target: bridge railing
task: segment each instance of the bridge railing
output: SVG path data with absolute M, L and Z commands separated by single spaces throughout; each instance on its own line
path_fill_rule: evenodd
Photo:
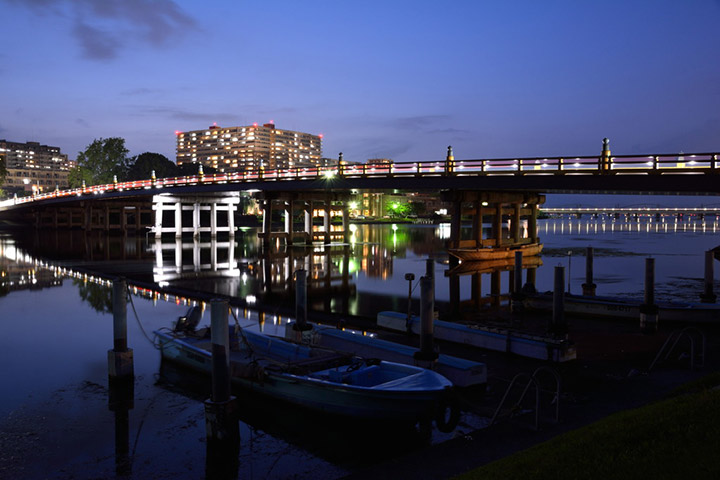
M 96 195 L 111 191 L 122 191 L 204 184 L 299 180 L 315 180 L 323 177 L 327 178 L 337 175 L 349 178 L 414 177 L 448 176 L 537 175 L 555 174 L 588 175 L 688 173 L 686 174 L 720 173 L 720 155 L 716 153 L 680 153 L 676 154 L 594 156 L 512 158 L 490 159 L 447 160 L 420 162 L 401 162 L 377 164 L 342 165 L 330 167 L 297 167 L 286 169 L 265 169 L 174 177 L 128 181 L 41 193 L 0 202 L 0 207 L 68 196 Z

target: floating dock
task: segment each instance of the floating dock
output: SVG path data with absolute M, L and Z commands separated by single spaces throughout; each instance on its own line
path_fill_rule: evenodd
M 433 324 L 434 337 L 438 339 L 498 351 L 503 351 L 526 357 L 557 362 L 562 362 L 576 359 L 576 353 L 574 345 L 564 339 L 560 339 L 550 336 L 533 335 L 505 329 L 462 324 L 436 320 Z M 420 317 L 411 315 L 409 323 L 407 314 L 390 311 L 384 311 L 377 314 L 377 326 L 392 330 L 420 334 Z

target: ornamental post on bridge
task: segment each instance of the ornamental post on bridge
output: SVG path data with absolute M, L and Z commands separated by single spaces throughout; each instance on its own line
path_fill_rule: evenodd
M 609 139 L 604 137 L 602 151 L 600 159 L 600 167 L 601 173 L 610 173 L 611 169 L 611 155 L 610 157 L 611 152 L 609 148 Z
M 454 172 L 455 167 L 454 162 L 454 157 L 453 153 L 452 146 L 448 146 L 447 149 L 447 153 L 445 163 L 445 174 L 448 175 L 452 175 Z

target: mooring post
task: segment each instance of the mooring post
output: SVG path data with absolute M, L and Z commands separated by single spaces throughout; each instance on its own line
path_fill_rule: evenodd
M 296 299 L 295 304 L 295 322 L 292 327 L 295 332 L 305 332 L 312 329 L 312 325 L 308 324 L 307 319 L 307 271 L 303 269 L 299 269 L 294 272 L 295 278 Z
M 435 317 L 434 303 L 435 297 L 435 264 L 434 259 L 430 258 L 426 258 L 426 274 L 425 276 L 429 278 L 431 286 L 430 291 L 432 304 L 433 308 L 432 313 L 434 319 Z
M 713 265 L 714 259 L 714 253 L 712 249 L 705 252 L 704 275 L 704 293 L 700 295 L 701 302 L 706 303 L 715 303 L 717 298 L 713 291 L 714 277 Z
M 434 301 L 433 280 L 426 276 L 420 277 L 421 297 L 421 319 L 420 348 L 414 355 L 415 363 L 424 368 L 432 368 L 438 357 L 438 353 L 434 349 L 434 333 L 433 329 L 434 323 Z
M 214 299 L 211 302 L 212 383 L 212 394 L 211 399 L 205 401 L 206 435 L 209 440 L 218 441 L 235 441 L 239 439 L 239 430 L 236 400 L 231 394 L 229 331 L 228 318 L 228 304 L 226 300 Z
M 408 283 L 408 300 L 407 313 L 406 326 L 406 330 L 409 334 L 411 331 L 411 303 L 412 287 L 412 283 L 416 276 L 412 273 L 407 273 L 404 278 Z
M 133 357 L 133 351 L 127 347 L 127 305 L 126 301 L 127 291 L 127 285 L 125 279 L 117 279 L 113 281 L 113 292 L 112 296 L 113 312 L 113 349 L 108 351 L 108 371 L 110 379 L 131 378 L 134 376 Z
M 588 246 L 586 250 L 586 281 L 582 285 L 582 291 L 583 295 L 588 296 L 595 296 L 596 292 L 596 284 L 593 283 L 593 247 Z
M 431 258 L 427 258 L 426 261 L 426 275 L 424 276 L 428 277 L 434 281 L 435 272 L 434 265 L 434 260 Z
M 549 329 L 551 333 L 558 334 L 562 334 L 567 333 L 567 325 L 565 321 L 564 308 L 564 266 L 556 266 L 554 270 L 554 279 L 553 302 L 552 314 L 550 327 Z
M 658 324 L 658 307 L 655 303 L 654 292 L 654 258 L 646 258 L 645 265 L 645 281 L 644 302 L 640 306 L 640 328 L 642 333 L 653 333 L 657 332 Z
M 515 251 L 514 278 L 514 287 L 511 296 L 511 312 L 521 312 L 523 308 L 523 303 L 524 295 L 522 292 L 522 263 L 523 255 L 521 250 Z

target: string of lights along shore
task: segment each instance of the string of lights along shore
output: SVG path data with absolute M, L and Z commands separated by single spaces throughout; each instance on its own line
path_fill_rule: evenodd
M 271 122 L 260 125 L 256 124 L 244 126 L 222 127 L 215 124 L 206 129 L 183 132 L 176 130 L 177 144 L 177 152 L 176 161 L 178 165 L 195 164 L 213 168 L 220 172 L 245 171 L 256 171 L 266 169 L 281 169 L 326 166 L 330 164 L 337 164 L 337 160 L 322 158 L 322 135 L 279 129 Z

